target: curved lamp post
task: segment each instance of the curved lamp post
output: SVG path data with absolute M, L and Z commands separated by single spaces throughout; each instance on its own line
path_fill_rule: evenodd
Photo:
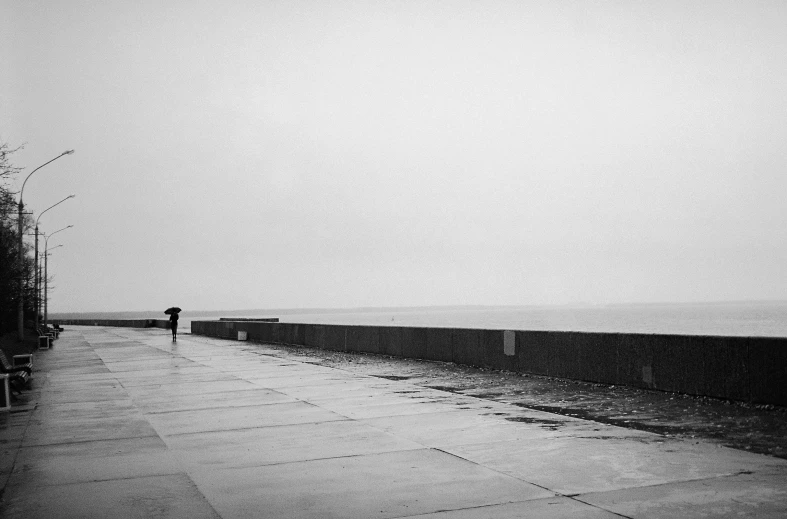
M 40 281 L 38 259 L 38 224 L 41 216 L 49 210 L 69 199 L 76 196 L 72 194 L 49 207 L 40 213 L 36 220 L 35 227 L 35 293 L 36 297 L 35 306 L 35 326 L 37 329 L 39 324 L 40 302 Z
M 69 226 L 60 229 L 49 234 L 45 239 L 45 250 L 44 259 L 45 263 L 44 274 L 44 323 L 45 327 L 48 326 L 48 257 L 49 253 L 48 250 L 48 239 L 55 234 L 62 231 L 73 227 L 73 225 L 67 225 Z M 58 245 L 52 248 L 55 249 L 64 245 Z
M 36 168 L 31 173 L 27 175 L 20 191 L 20 197 L 18 207 L 18 231 L 19 239 L 18 262 L 20 271 L 19 276 L 18 324 L 18 341 L 24 341 L 24 290 L 23 275 L 21 271 L 23 263 L 23 193 L 27 180 L 37 171 L 57 159 L 65 155 L 73 154 L 75 150 L 67 150 L 56 157 Z

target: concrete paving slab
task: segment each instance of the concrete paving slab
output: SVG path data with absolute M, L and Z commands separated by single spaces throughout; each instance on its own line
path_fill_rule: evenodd
M 214 371 L 202 372 L 191 372 L 190 369 L 185 372 L 175 372 L 167 375 L 118 377 L 118 379 L 125 388 L 144 386 L 159 386 L 163 387 L 187 383 L 193 384 L 198 383 L 228 381 L 237 381 L 238 379 L 231 375 Z M 143 371 L 138 373 L 148 373 Z
M 440 413 L 454 408 L 458 410 L 461 403 L 436 402 L 425 400 L 409 400 L 399 399 L 380 403 L 379 399 L 370 399 L 353 399 L 349 401 L 335 400 L 321 401 L 319 405 L 324 408 L 352 419 L 361 420 L 390 416 L 407 415 L 413 415 L 425 413 Z
M 129 393 L 121 387 L 107 388 L 99 390 L 91 389 L 71 389 L 67 391 L 59 392 L 49 390 L 55 385 L 48 385 L 45 391 L 40 391 L 38 400 L 39 406 L 56 405 L 74 402 L 95 402 L 117 400 L 125 400 L 129 398 Z
M 341 374 L 308 373 L 277 377 L 262 377 L 258 376 L 252 377 L 245 377 L 244 379 L 257 385 L 263 387 L 282 390 L 291 387 L 308 386 L 318 384 L 342 383 L 356 379 L 350 377 L 346 377 Z
M 293 362 L 282 362 L 277 359 L 267 357 L 253 356 L 245 356 L 241 355 L 233 357 L 224 357 L 196 358 L 191 360 L 202 365 L 216 369 L 237 372 L 256 372 L 277 374 L 298 371 L 303 372 L 309 370 L 301 364 Z
M 54 422 L 50 420 L 37 421 L 34 414 L 26 431 L 22 445 L 26 447 L 40 445 L 114 439 L 137 438 L 157 435 L 155 431 L 145 419 L 140 415 L 136 417 L 118 417 L 110 416 L 94 419 L 76 418 Z
M 31 447 L 20 449 L 14 468 L 14 486 L 21 486 L 29 490 L 42 486 L 56 485 L 112 479 L 124 479 L 145 476 L 174 474 L 180 472 L 180 466 L 175 456 L 158 436 L 149 436 L 144 438 L 92 441 Z
M 296 387 L 292 390 L 303 396 L 315 400 L 341 398 L 345 395 L 352 396 L 352 392 L 359 391 L 376 394 L 386 394 L 410 396 L 427 396 L 434 399 L 443 398 L 449 398 L 456 395 L 444 393 L 437 398 L 433 398 L 432 394 L 424 391 L 420 391 L 413 386 L 406 386 L 396 382 L 381 380 L 373 377 L 355 376 L 357 377 L 341 379 L 344 385 L 340 387 L 333 386 L 330 381 L 317 380 L 313 386 Z
M 269 376 L 273 378 L 304 374 L 326 375 L 337 376 L 341 374 L 357 378 L 362 376 L 352 374 L 339 370 L 301 363 L 293 364 L 283 364 L 270 361 L 262 361 L 256 360 L 252 362 L 246 362 L 244 366 L 238 366 L 234 371 L 242 373 L 251 372 L 256 372 L 262 375 Z M 216 367 L 223 368 L 223 364 Z
M 394 404 L 421 403 L 436 402 L 434 400 L 406 395 L 400 395 L 389 391 L 376 394 L 353 394 L 352 396 L 334 397 L 328 397 L 313 401 L 314 404 L 326 407 L 337 406 L 374 406 Z M 278 390 L 287 393 L 288 388 L 281 388 Z M 303 399 L 307 401 L 312 400 Z
M 109 373 L 110 371 L 100 360 L 96 360 L 91 363 L 82 363 L 56 367 L 48 366 L 49 369 L 57 369 L 62 375 L 79 376 L 92 374 Z M 35 370 L 34 368 L 34 379 L 35 377 Z
M 112 374 L 119 380 L 125 380 L 139 378 L 166 377 L 181 374 L 200 374 L 204 373 L 225 374 L 212 368 L 196 363 L 190 366 L 172 367 L 166 367 L 158 369 L 117 372 Z
M 351 396 L 352 393 L 357 391 L 367 393 L 378 394 L 396 391 L 400 387 L 393 382 L 379 380 L 368 378 L 347 379 L 342 381 L 344 385 L 340 386 L 335 385 L 333 381 L 325 382 L 319 382 L 313 385 L 305 386 L 297 386 L 287 390 L 289 393 L 313 400 L 318 400 L 322 398 L 332 398 L 339 397 L 344 394 Z
M 24 431 L 22 428 L 21 434 L 9 434 L 5 437 L 0 437 L 0 474 L 7 474 L 11 472 L 15 460 L 20 447 Z
M 50 371 L 40 374 L 46 376 L 48 380 L 57 382 L 59 389 L 62 385 L 64 387 L 84 385 L 87 382 L 108 380 L 113 381 L 117 381 L 117 374 L 113 373 L 108 370 L 106 372 L 86 374 L 74 374 L 64 373 L 57 371 L 52 371 L 50 367 Z M 38 374 L 35 369 L 34 370 L 34 374 Z
M 552 438 L 558 436 L 594 436 L 615 434 L 630 438 L 629 430 L 606 427 L 582 420 L 564 422 L 553 415 L 536 411 L 529 413 L 523 412 L 515 416 L 500 417 L 492 413 L 484 413 L 477 410 L 463 410 L 455 409 L 450 411 L 410 415 L 389 416 L 362 421 L 367 424 L 387 432 L 419 443 L 425 446 L 443 448 L 468 444 L 528 440 L 538 438 Z M 651 437 L 650 433 L 639 433 L 635 431 L 634 437 Z M 518 421 L 511 421 L 504 419 L 514 417 Z
M 346 382 L 328 381 L 330 382 L 304 386 L 296 386 L 284 388 L 279 388 L 278 390 L 293 397 L 319 405 L 322 400 L 332 400 L 344 398 L 373 398 L 377 396 L 386 395 L 391 391 L 384 388 L 370 387 L 363 384 L 359 384 L 351 382 Z
M 560 497 L 549 498 L 497 505 L 468 508 L 413 516 L 408 516 L 408 519 L 579 519 L 620 519 L 621 516 L 570 498 Z
M 100 337 L 94 338 L 90 337 L 86 337 L 85 341 L 85 345 L 91 348 L 101 348 L 103 352 L 108 352 L 113 349 L 121 350 L 134 345 L 123 338 L 106 336 L 104 337 Z
M 184 474 L 163 476 L 154 476 L 42 487 L 33 492 L 27 492 L 21 487 L 9 487 L 0 506 L 0 515 L 10 518 L 15 517 L 30 519 L 75 518 L 100 519 L 113 518 L 136 519 L 148 519 L 152 517 L 165 517 L 169 519 L 220 518 L 196 488 L 188 476 Z
M 257 358 L 269 360 L 273 360 L 277 362 L 292 362 L 279 358 L 275 358 L 265 354 L 265 348 L 251 348 L 235 345 L 231 346 L 221 347 L 210 338 L 210 342 L 201 343 L 190 338 L 185 344 L 179 341 L 177 345 L 182 347 L 173 347 L 171 351 L 177 351 L 186 357 L 197 356 L 208 359 L 215 359 L 219 360 L 223 359 L 230 360 L 241 358 Z
M 112 362 L 136 360 L 151 360 L 168 358 L 170 354 L 155 348 L 132 342 L 127 345 L 121 346 L 112 346 L 108 347 L 100 345 L 93 346 L 102 348 L 95 353 L 105 362 Z
M 650 439 L 634 438 L 622 438 L 611 436 L 538 438 L 525 441 L 488 443 L 448 447 L 444 450 L 461 457 L 566 495 L 607 491 L 642 486 L 648 486 L 735 474 L 746 471 L 775 470 L 787 466 L 787 461 L 752 454 L 709 444 L 666 439 L 654 434 Z
M 29 409 L 22 411 L 18 411 L 14 408 L 13 412 L 8 412 L 0 413 L 0 445 L 4 445 L 15 440 L 21 440 L 29 423 L 32 412 L 33 411 Z
M 223 393 L 235 391 L 257 390 L 261 387 L 244 380 L 237 379 L 235 380 L 225 380 L 202 382 L 189 382 L 163 383 L 155 385 L 135 386 L 124 388 L 132 398 L 145 398 L 151 396 L 163 396 L 168 395 L 174 398 L 196 394 Z
M 215 367 L 217 368 L 210 368 L 219 372 L 232 375 L 245 380 L 258 379 L 274 379 L 280 377 L 287 377 L 299 374 L 308 373 L 300 369 L 294 370 L 288 369 L 285 371 L 280 368 L 260 365 L 250 369 L 236 369 Z
M 6 441 L 0 445 L 0 489 L 5 489 L 10 479 L 18 451 L 21 447 L 21 439 L 16 440 Z
M 111 416 L 116 417 L 122 417 L 135 416 L 139 415 L 139 411 L 130 398 L 102 401 L 87 401 L 60 403 L 56 405 L 39 405 L 35 411 L 33 416 L 36 421 L 58 421 L 72 419 L 80 420 L 83 419 L 100 419 Z
M 59 370 L 70 368 L 80 367 L 86 365 L 90 365 L 103 366 L 103 362 L 97 354 L 91 350 L 87 350 L 83 352 L 75 352 L 69 351 L 70 355 L 67 357 L 55 357 L 47 352 L 42 352 L 35 356 L 36 361 L 44 363 L 51 368 L 56 368 Z
M 290 380 L 295 381 L 299 379 L 309 378 L 316 382 L 322 380 L 353 380 L 358 377 L 350 376 L 343 372 L 338 371 L 333 373 L 322 371 L 313 371 L 301 368 L 294 369 L 288 368 L 282 368 L 278 370 L 260 370 L 236 372 L 238 376 L 248 380 L 252 380 L 257 379 L 263 381 L 269 381 L 273 384 L 281 383 Z
M 46 371 L 66 374 L 70 373 L 79 374 L 78 371 L 87 368 L 95 369 L 100 368 L 108 371 L 100 358 L 96 357 L 86 358 L 75 357 L 66 362 L 59 362 L 55 363 L 51 362 L 50 358 L 40 356 L 34 357 L 34 367 L 37 371 L 38 367 L 46 368 Z
M 114 364 L 135 362 L 146 363 L 164 363 L 169 362 L 172 358 L 171 354 L 154 348 L 146 347 L 142 350 L 135 350 L 132 352 L 121 351 L 116 355 L 104 355 L 103 353 L 99 356 L 104 363 L 108 365 Z
M 347 519 L 390 518 L 403 517 L 449 509 L 481 506 L 554 496 L 551 492 L 436 450 L 416 450 L 237 469 L 193 471 L 192 478 L 223 519 L 250 518 L 288 518 L 292 519 L 338 517 Z
M 510 408 L 506 404 L 500 403 L 465 395 L 442 392 L 429 391 L 422 391 L 412 390 L 405 388 L 398 388 L 392 392 L 397 395 L 405 396 L 412 399 L 425 400 L 453 405 L 466 404 L 475 407 L 482 407 L 491 406 L 497 408 Z
M 218 347 L 217 343 L 212 343 L 214 342 L 198 344 L 191 340 L 187 349 L 181 348 L 177 350 L 185 355 L 200 355 L 201 357 L 218 360 L 231 360 L 240 358 L 253 359 L 257 359 L 280 363 L 292 363 L 293 361 L 270 355 L 267 348 L 254 346 L 252 347 L 234 345 L 222 348 Z
M 259 388 L 241 391 L 223 392 L 202 394 L 197 392 L 193 394 L 172 397 L 165 392 L 144 398 L 138 397 L 134 399 L 135 404 L 143 411 L 147 413 L 158 413 L 176 411 L 237 407 L 244 407 L 256 405 L 292 402 L 297 402 L 296 398 L 268 389 Z
M 49 378 L 48 382 L 57 384 L 47 384 L 41 388 L 41 392 L 56 392 L 60 393 L 65 392 L 79 391 L 94 392 L 111 392 L 111 390 L 122 390 L 122 386 L 114 376 L 107 377 L 102 374 L 100 378 L 88 377 L 81 381 L 79 376 L 68 375 L 68 377 L 54 378 Z
M 201 432 L 220 431 L 305 423 L 311 423 L 342 420 L 347 419 L 343 416 L 303 402 L 293 402 L 291 403 L 276 403 L 243 407 L 234 407 L 218 409 L 202 409 L 151 414 L 147 415 L 149 421 L 162 436 L 168 436 Z
M 181 357 L 168 356 L 161 359 L 155 359 L 124 361 L 112 362 L 106 363 L 107 368 L 111 371 L 116 373 L 121 372 L 143 370 L 150 370 L 170 368 L 195 366 L 197 363 Z
M 2 480 L 10 474 L 12 468 L 23 439 L 30 418 L 31 412 L 28 408 L 24 410 L 15 410 L 12 412 L 6 412 L 0 413 L 0 475 Z
M 122 337 L 120 340 L 112 340 L 105 343 L 93 340 L 87 342 L 94 348 L 100 347 L 100 349 L 96 349 L 96 354 L 101 356 L 108 355 L 114 355 L 118 352 L 127 351 L 135 351 L 146 352 L 155 349 L 145 344 L 149 341 L 131 338 L 127 338 L 123 341 Z
M 748 517 L 782 519 L 787 516 L 787 473 L 774 477 L 764 477 L 758 474 L 745 474 L 652 486 L 595 494 L 580 495 L 577 499 L 631 518 L 667 519 L 680 518 L 709 518 Z
M 112 344 L 120 344 L 129 343 L 128 338 L 111 330 L 107 330 L 103 333 L 99 331 L 92 333 L 88 330 L 84 330 L 83 336 L 85 341 L 92 346 L 99 345 L 105 346 Z
M 81 363 L 89 361 L 100 360 L 100 356 L 95 351 L 92 347 L 86 344 L 77 346 L 78 345 L 68 344 L 69 356 L 60 356 L 50 355 L 51 351 L 55 350 L 39 352 L 35 357 L 40 357 L 59 367 Z
M 170 448 L 177 452 L 184 466 L 192 466 L 217 469 L 224 468 L 242 468 L 285 463 L 407 450 L 423 449 L 422 445 L 381 431 L 354 421 L 338 421 L 301 424 L 171 436 L 165 438 Z
M 529 412 L 530 410 L 524 408 L 514 407 L 504 402 L 498 402 L 470 396 L 457 394 L 455 395 L 449 395 L 439 400 L 441 402 L 447 405 L 454 406 L 459 409 L 472 409 L 490 413 L 496 413 L 515 414 L 518 412 Z M 555 417 L 556 420 L 566 417 Z

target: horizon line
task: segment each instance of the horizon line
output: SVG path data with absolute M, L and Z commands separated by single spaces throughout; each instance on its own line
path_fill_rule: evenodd
M 243 312 L 247 313 L 258 312 L 294 312 L 303 313 L 401 310 L 434 309 L 472 309 L 513 308 L 565 308 L 569 307 L 580 308 L 614 307 L 629 306 L 663 306 L 667 305 L 678 306 L 740 304 L 787 304 L 787 299 L 739 299 L 735 300 L 675 301 L 602 303 L 582 302 L 530 304 L 459 304 L 384 306 L 326 307 L 253 308 L 224 309 L 214 310 L 183 310 L 184 314 L 234 313 Z M 145 309 L 147 310 L 112 310 L 64 311 L 50 312 L 51 315 L 70 314 L 134 314 L 148 313 L 158 315 L 164 311 Z

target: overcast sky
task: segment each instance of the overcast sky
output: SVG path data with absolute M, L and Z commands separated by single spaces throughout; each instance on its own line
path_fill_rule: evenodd
M 787 1 L 670 1 L 635 2 L 505 1 L 62 1 L 0 0 L 0 140 L 25 147 L 13 159 L 28 172 L 67 149 L 77 150 L 40 170 L 27 183 L 23 200 L 36 214 L 73 192 L 76 196 L 40 217 L 44 233 L 74 224 L 51 239 L 50 273 L 56 277 L 49 311 L 138 310 L 180 306 L 186 309 L 286 308 L 466 304 L 502 305 L 787 299 L 787 153 Z

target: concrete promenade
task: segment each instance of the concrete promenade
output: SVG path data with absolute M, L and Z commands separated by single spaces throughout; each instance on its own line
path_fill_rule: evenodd
M 53 349 L 36 354 L 33 389 L 22 395 L 11 413 L 0 414 L 0 483 L 3 488 L 0 518 L 151 518 L 438 518 L 787 517 L 787 461 L 694 441 L 681 440 L 513 406 L 283 358 L 266 346 L 183 334 L 175 344 L 165 330 L 85 327 L 68 327 Z

